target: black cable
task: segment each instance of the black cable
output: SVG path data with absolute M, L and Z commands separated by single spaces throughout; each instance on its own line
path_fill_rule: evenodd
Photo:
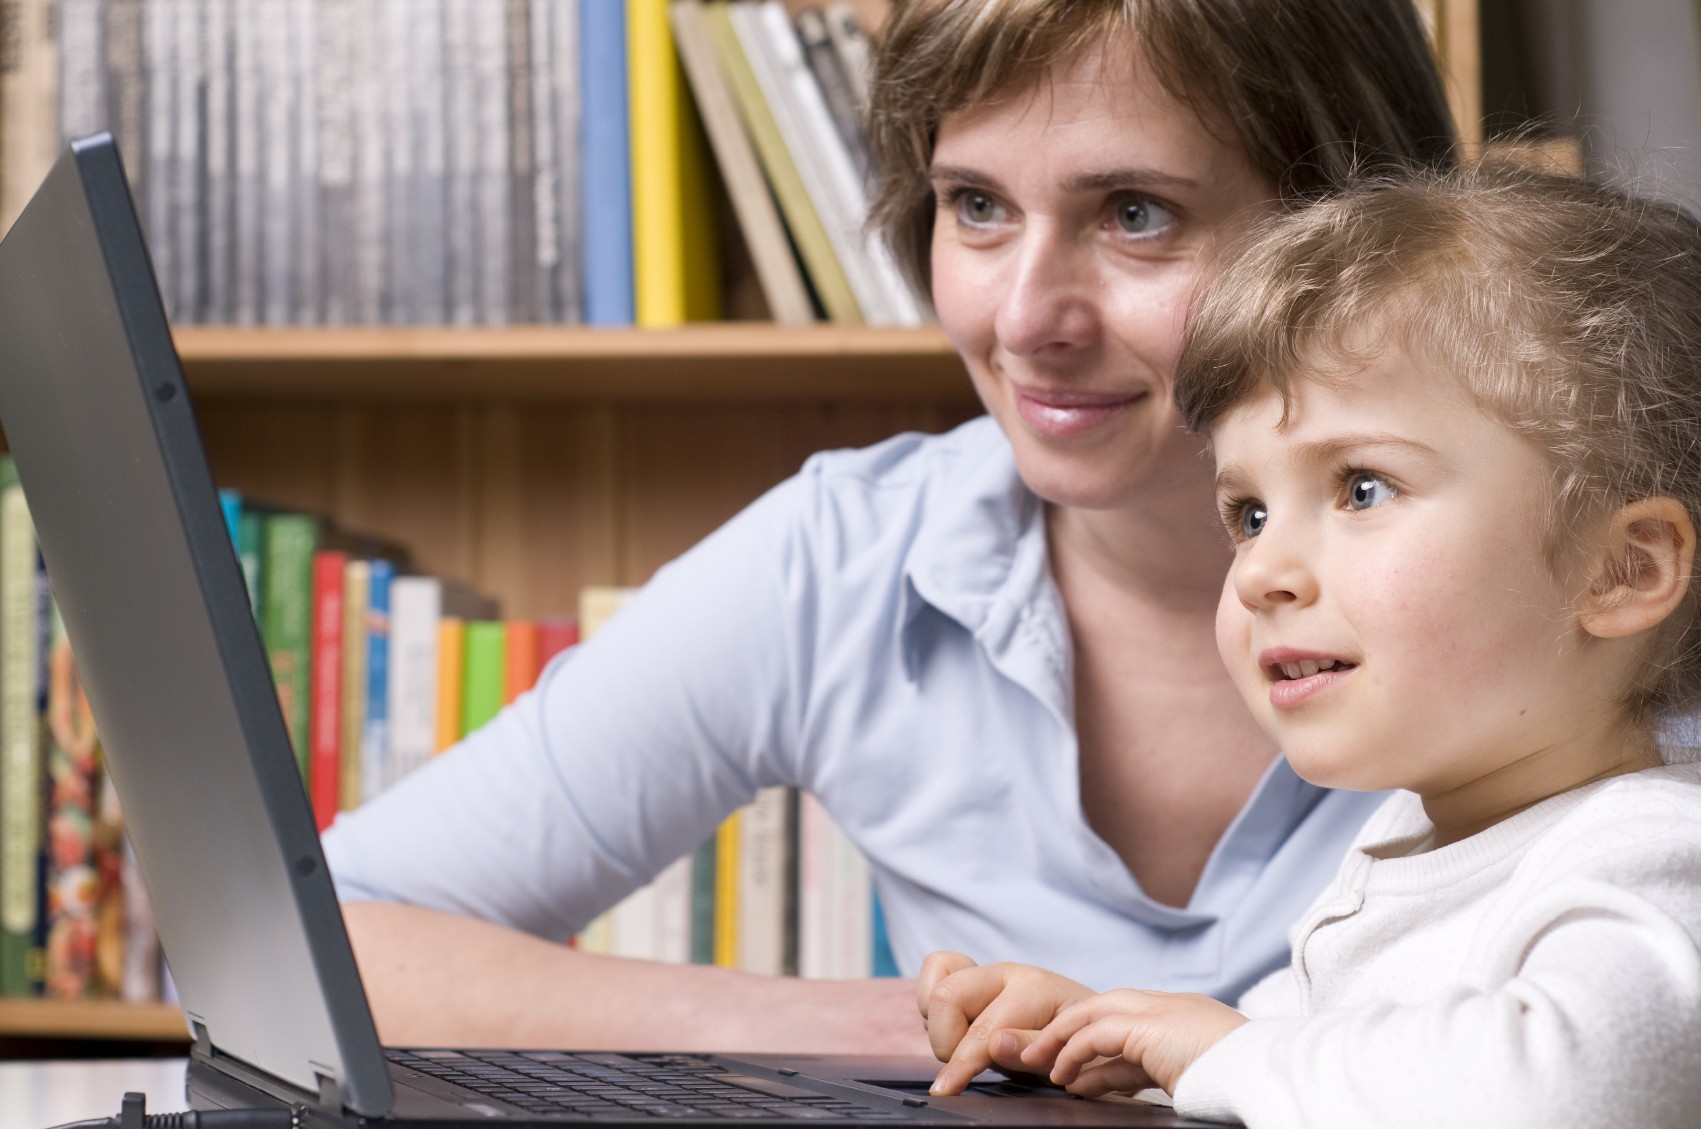
M 148 1115 L 145 1111 L 145 1094 L 130 1092 L 124 1095 L 120 1114 L 115 1117 L 91 1119 L 60 1125 L 53 1129 L 296 1129 L 298 1122 L 294 1111 L 286 1108 L 194 1111 Z

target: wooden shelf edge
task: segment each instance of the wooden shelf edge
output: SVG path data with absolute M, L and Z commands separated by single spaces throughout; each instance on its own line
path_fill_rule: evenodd
M 191 390 L 199 398 L 298 398 L 343 400 L 490 400 L 794 402 L 820 400 L 968 403 L 974 396 L 959 358 L 939 328 L 895 329 L 838 326 L 782 327 L 758 323 L 711 323 L 661 331 L 523 325 L 499 329 L 415 328 L 279 329 L 184 327 L 174 335 Z
M 134 1004 L 113 1000 L 61 1000 L 0 998 L 0 1036 L 35 1038 L 125 1039 L 159 1041 L 188 1040 L 187 1029 L 182 1011 L 174 1005 L 159 1003 Z

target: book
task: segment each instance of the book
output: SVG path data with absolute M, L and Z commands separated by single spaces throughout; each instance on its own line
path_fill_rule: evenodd
M 54 0 L 8 0 L 0 6 L 0 45 L 0 136 L 4 136 L 4 160 L 0 160 L 0 235 L 7 231 L 49 170 L 58 153 L 58 53 L 55 40 Z
M 741 870 L 740 860 L 742 809 L 732 813 L 718 826 L 714 836 L 714 910 L 713 964 L 720 967 L 740 968 Z
M 740 810 L 737 922 L 738 936 L 737 966 L 747 971 L 773 975 L 786 975 L 796 973 L 793 850 L 796 791 L 784 787 L 760 788 L 753 803 Z
M 322 831 L 329 826 L 341 806 L 341 749 L 343 722 L 343 691 L 344 575 L 348 562 L 347 554 L 336 550 L 318 550 L 312 556 L 309 721 L 309 793 L 317 827 Z
M 839 137 L 823 95 L 803 56 L 801 47 L 787 11 L 780 0 L 737 0 L 729 10 L 758 80 L 775 110 L 775 117 L 819 209 L 859 305 L 870 324 L 912 326 L 922 324 L 923 314 L 884 246 L 865 231 L 868 208 L 866 185 Z
M 360 790 L 357 802 L 365 802 L 377 794 L 387 783 L 388 763 L 392 756 L 390 719 L 391 609 L 395 567 L 389 560 L 377 559 L 371 562 L 367 579 L 367 596 L 364 617 L 366 656 L 362 692 L 365 700 L 359 744 Z
M 338 786 L 337 809 L 342 811 L 354 810 L 362 801 L 363 748 L 368 704 L 369 627 L 372 571 L 372 561 L 352 557 L 346 561 L 342 579 L 343 612 L 339 644 L 341 671 Z
M 529 0 L 505 0 L 507 59 L 507 97 L 511 150 L 509 155 L 511 235 L 511 311 L 514 322 L 533 323 L 548 320 L 540 303 L 534 260 L 536 256 L 535 169 L 533 142 L 533 78 L 531 72 L 532 43 Z
M 495 717 L 504 703 L 507 661 L 506 644 L 506 626 L 502 621 L 471 620 L 464 623 L 461 680 L 461 711 L 457 739 L 481 727 Z
M 777 324 L 810 324 L 816 319 L 808 290 L 730 87 L 720 67 L 701 0 L 676 0 L 668 6 L 677 48 L 719 168 L 771 314 Z
M 628 72 L 627 0 L 579 0 L 579 53 L 576 61 L 581 95 L 579 140 L 575 158 L 581 174 L 579 230 L 582 234 L 582 297 L 584 322 L 594 325 L 632 325 L 636 317 L 634 287 L 634 195 Z M 555 113 L 570 112 L 571 104 L 556 103 Z M 568 160 L 564 168 L 571 171 L 575 162 Z M 545 132 L 539 124 L 539 147 Z M 540 244 L 545 236 L 540 225 Z
M 433 755 L 443 752 L 460 740 L 464 734 L 465 658 L 466 620 L 458 616 L 444 615 L 437 622 L 437 710 Z
M 302 513 L 274 512 L 263 517 L 261 630 L 285 722 L 305 782 L 308 778 L 308 752 L 310 747 L 313 556 L 319 546 L 319 524 L 316 518 Z
M 862 119 L 863 113 L 845 60 L 841 57 L 824 9 L 812 5 L 799 10 L 794 17 L 794 24 L 805 60 L 820 89 L 839 137 L 865 184 L 869 181 L 870 169 L 868 147 Z
M 711 965 L 715 963 L 716 925 L 716 893 L 717 871 L 716 851 L 717 835 L 709 835 L 691 855 L 690 940 L 689 963 Z
M 510 619 L 504 622 L 504 658 L 502 696 L 502 705 L 510 704 L 521 694 L 532 688 L 541 669 L 539 654 L 540 627 L 536 621 L 521 619 Z
M 68 638 L 56 608 L 50 608 L 51 634 L 48 656 L 47 748 L 48 752 L 48 802 L 46 902 L 47 925 L 44 952 L 44 995 L 61 1000 L 89 997 L 97 988 L 95 957 L 101 884 L 97 847 L 96 799 L 101 780 L 98 739 L 87 701 L 77 674 Z
M 478 310 L 480 325 L 506 325 L 511 318 L 513 241 L 511 208 L 510 131 L 506 0 L 475 0 L 472 12 L 473 78 L 476 130 L 476 205 L 472 218 L 477 226 Z M 571 12 L 573 4 L 561 4 L 562 12 Z M 416 237 L 429 240 L 428 228 Z
M 731 22 L 728 4 L 705 5 L 703 12 L 721 66 L 768 181 L 813 288 L 831 322 L 858 325 L 865 320 L 812 197 L 799 172 Z
M 860 20 L 855 5 L 848 0 L 831 0 L 824 9 L 826 27 L 855 100 L 857 121 L 867 122 L 871 101 L 870 86 L 872 74 L 872 46 L 868 32 Z
M 42 885 L 44 784 L 38 696 L 40 678 L 38 552 L 28 506 L 11 457 L 0 455 L 0 996 L 34 995 L 40 991 L 42 967 L 43 893 Z
M 666 0 L 627 0 L 627 45 L 630 133 L 635 320 L 639 326 L 655 328 L 718 318 L 720 310 L 720 281 L 714 185 L 704 139 L 685 88 L 668 21 Z
M 580 634 L 579 622 L 576 615 L 545 617 L 538 622 L 538 667 L 539 673 L 556 656 L 579 642 Z
M 381 778 L 368 784 L 368 797 L 426 763 L 437 750 L 438 676 L 438 625 L 442 604 L 440 580 L 427 576 L 396 576 L 390 586 L 389 684 L 388 688 L 389 748 Z

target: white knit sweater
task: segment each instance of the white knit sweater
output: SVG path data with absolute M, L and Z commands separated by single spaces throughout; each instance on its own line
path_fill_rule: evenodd
M 1667 755 L 1676 763 L 1599 782 L 1552 798 L 1462 842 L 1426 850 L 1431 828 L 1415 795 L 1398 794 L 1370 819 L 1333 883 L 1294 927 L 1292 967 L 1261 981 L 1239 1003 L 1251 1021 L 1197 1060 L 1178 1082 L 1174 1105 L 1183 1114 L 1274 1129 L 1389 1129 L 1407 1125 L 1465 1127 L 1637 1126 L 1641 1129 L 1701 1128 L 1701 767 L 1687 753 Z

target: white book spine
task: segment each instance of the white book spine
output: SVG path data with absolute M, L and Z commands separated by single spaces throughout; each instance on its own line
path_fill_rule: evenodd
M 384 788 L 429 760 L 436 750 L 438 656 L 438 626 L 442 605 L 441 584 L 436 578 L 421 576 L 397 577 L 391 584 L 389 687 L 390 744 L 388 762 L 371 776 Z
M 446 34 L 443 0 L 414 0 L 413 46 L 408 68 L 411 76 L 413 129 L 416 135 L 416 180 L 409 242 L 414 253 L 417 303 L 414 318 L 422 324 L 443 325 L 449 318 L 449 274 L 446 233 L 455 217 L 446 204 L 447 135 L 445 78 Z
M 175 84 L 171 80 L 175 40 L 175 23 L 179 5 L 173 0 L 151 0 L 143 6 L 142 24 L 147 117 L 147 153 L 143 156 L 148 184 L 147 208 L 143 219 L 153 270 L 169 317 L 176 319 L 176 245 L 171 228 L 174 211 L 173 204 L 172 147 L 175 142 L 174 117 Z
M 355 0 L 352 54 L 354 111 L 352 119 L 354 240 L 353 249 L 353 321 L 371 326 L 385 322 L 392 303 L 389 295 L 386 214 L 388 206 L 389 157 L 385 129 L 387 101 L 385 79 L 386 53 L 382 36 L 386 25 L 384 9 L 373 0 Z
M 383 213 L 390 306 L 387 319 L 393 324 L 415 324 L 421 319 L 412 217 L 417 170 L 410 60 L 414 13 L 413 0 L 377 0 L 383 4 L 385 18 L 380 41 L 384 45 L 383 78 L 384 115 L 380 137 L 387 154 L 387 205 Z
M 788 11 L 781 0 L 763 0 L 755 14 L 765 27 L 768 43 L 773 47 L 784 88 L 788 91 L 806 146 L 811 150 L 826 190 L 832 197 L 830 211 L 843 227 L 841 238 L 858 250 L 875 305 L 862 304 L 865 310 L 878 310 L 884 324 L 915 326 L 923 323 L 922 313 L 882 242 L 865 233 L 868 203 L 864 180 L 839 131 L 819 85 L 805 58 Z
M 318 39 L 317 125 L 319 140 L 318 180 L 322 214 L 319 253 L 324 260 L 321 275 L 323 288 L 322 321 L 328 325 L 348 325 L 356 319 L 355 294 L 357 250 L 354 191 L 354 117 L 358 100 L 354 53 L 354 0 L 319 0 Z
M 788 927 L 789 857 L 792 845 L 787 788 L 772 787 L 759 790 L 754 802 L 742 810 L 739 861 L 739 964 L 743 970 L 777 976 L 786 972 L 786 932 Z
M 233 314 L 234 229 L 233 196 L 234 191 L 233 70 L 233 7 L 225 0 L 203 0 L 201 19 L 204 28 L 205 84 L 204 277 L 202 316 L 207 323 L 220 324 L 231 322 Z
M 264 81 L 259 65 L 261 39 L 260 0 L 239 0 L 234 10 L 232 59 L 234 163 L 233 320 L 242 325 L 253 325 L 259 322 L 261 306 L 264 195 L 262 176 L 262 136 L 261 93 Z
M 319 110 L 319 0 L 293 0 L 289 11 L 291 70 L 297 93 L 295 162 L 292 170 L 293 224 L 291 272 L 292 324 L 307 326 L 323 323 L 324 279 L 323 211 L 320 184 L 321 120 Z
M 298 84 L 294 65 L 289 0 L 261 0 L 259 7 L 259 68 L 263 85 L 260 104 L 263 138 L 261 188 L 262 210 L 260 220 L 262 249 L 261 320 L 269 326 L 288 325 L 292 314 L 294 176 L 297 136 Z
M 535 271 L 534 282 L 540 314 L 544 321 L 563 320 L 565 312 L 562 296 L 563 270 L 561 251 L 564 218 L 561 213 L 564 188 L 558 185 L 578 150 L 565 154 L 559 150 L 560 132 L 555 121 L 562 108 L 555 93 L 555 17 L 563 6 L 546 0 L 530 0 L 531 26 L 530 58 L 534 180 L 532 194 L 534 247 L 531 259 Z
M 509 107 L 507 83 L 507 16 L 505 0 L 476 0 L 474 11 L 474 72 L 478 145 L 476 221 L 482 226 L 479 251 L 479 322 L 488 325 L 507 325 L 511 316 L 511 222 Z
M 810 792 L 800 796 L 798 840 L 799 861 L 798 906 L 798 975 L 810 979 L 829 978 L 837 974 L 832 954 L 835 930 L 831 914 L 835 904 L 829 884 L 838 860 L 832 855 L 827 825 L 829 818 L 818 798 Z
M 58 129 L 62 142 L 107 128 L 106 70 L 104 62 L 103 25 L 100 0 L 60 0 L 59 19 L 60 86 L 59 91 Z
M 581 35 L 579 4 L 561 3 L 553 22 L 552 66 L 549 79 L 554 105 L 553 126 L 559 171 L 553 182 L 557 197 L 558 226 L 555 232 L 554 273 L 559 293 L 557 319 L 573 324 L 582 321 L 584 300 L 582 236 L 583 212 L 580 156 L 582 152 Z
M 204 320 L 201 301 L 202 269 L 203 202 L 201 192 L 201 165 L 204 155 L 202 101 L 204 93 L 204 30 L 200 0 L 175 0 L 173 61 L 170 78 L 174 86 L 173 139 L 171 145 L 170 229 L 174 247 L 171 257 L 175 271 L 172 306 L 174 320 L 187 324 Z
M 837 823 L 831 826 L 832 853 L 836 872 L 830 881 L 834 901 L 833 926 L 835 975 L 842 978 L 865 978 L 873 975 L 873 889 L 869 864 L 862 852 Z
M 448 129 L 447 190 L 449 215 L 454 219 L 446 231 L 449 280 L 449 318 L 454 325 L 472 325 L 477 319 L 478 270 L 476 209 L 474 188 L 477 159 L 476 96 L 473 72 L 472 0 L 445 0 L 446 42 L 445 64 Z

